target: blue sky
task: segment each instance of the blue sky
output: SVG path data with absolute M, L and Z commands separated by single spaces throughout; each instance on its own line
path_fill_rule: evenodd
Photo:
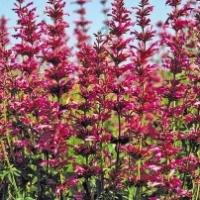
M 103 17 L 101 13 L 101 6 L 99 3 L 100 0 L 91 0 L 91 1 L 87 6 L 87 18 L 93 22 L 90 29 L 90 34 L 97 32 L 102 26 L 102 23 Z M 151 16 L 153 24 L 154 23 L 158 22 L 157 21 L 166 19 L 167 11 L 168 13 L 169 9 L 165 4 L 165 0 L 150 0 L 150 2 L 154 7 L 154 11 Z M 16 16 L 14 12 L 12 11 L 13 5 L 15 0 L 0 0 L 1 4 L 0 9 L 0 16 L 5 15 L 9 20 L 9 27 L 12 29 L 16 21 Z M 76 9 L 76 8 L 75 4 L 71 3 L 75 0 L 66 0 L 67 4 L 66 8 L 66 12 L 70 14 L 70 15 L 66 17 L 68 22 L 69 23 L 71 28 L 70 28 L 69 32 L 72 33 L 73 29 L 73 22 L 76 18 L 76 14 L 72 12 Z M 43 11 L 47 0 L 33 0 L 34 5 L 37 7 L 37 11 L 40 17 L 40 19 L 45 19 L 45 17 Z M 125 0 L 126 5 L 129 9 L 130 8 L 137 5 L 139 1 L 140 0 Z M 112 2 L 112 0 L 108 0 L 108 2 Z M 30 2 L 30 0 L 26 1 Z

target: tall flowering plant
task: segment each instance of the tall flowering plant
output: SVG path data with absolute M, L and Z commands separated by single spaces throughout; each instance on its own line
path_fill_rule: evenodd
M 74 32 L 77 38 L 77 47 L 79 48 L 90 39 L 90 36 L 88 34 L 88 30 L 89 30 L 88 26 L 91 22 L 90 21 L 86 19 L 86 9 L 85 7 L 89 0 L 77 0 L 74 2 L 78 7 L 78 9 L 74 12 L 77 13 L 79 17 L 78 20 L 75 21 L 75 27 Z
M 123 168 L 124 168 L 123 164 L 122 153 L 121 147 L 129 141 L 129 136 L 128 136 L 125 128 L 126 122 L 126 116 L 128 109 L 129 102 L 127 100 L 126 95 L 128 98 L 129 92 L 128 85 L 130 84 L 130 80 L 127 74 L 130 72 L 129 57 L 130 54 L 129 49 L 129 45 L 131 38 L 125 36 L 129 34 L 131 25 L 130 12 L 125 6 L 125 2 L 121 0 L 117 1 L 117 0 L 112 3 L 112 11 L 110 15 L 111 19 L 108 23 L 108 25 L 110 32 L 107 37 L 107 41 L 105 45 L 105 48 L 109 56 L 108 61 L 109 66 L 110 70 L 109 79 L 110 82 L 108 87 L 109 87 L 110 98 L 111 120 L 116 121 L 113 127 L 111 134 L 111 139 L 110 143 L 115 146 L 115 152 L 109 152 L 114 155 L 114 162 L 111 172 L 111 179 L 114 185 L 110 187 L 115 190 L 118 188 L 122 187 Z
M 191 185 L 192 179 L 186 179 L 187 173 L 184 172 L 183 176 L 175 177 L 174 173 L 177 171 L 181 174 L 183 173 L 183 168 L 182 167 L 184 160 L 188 160 L 187 166 L 185 170 L 192 174 L 196 174 L 198 168 L 199 158 L 192 149 L 195 148 L 189 139 L 193 134 L 190 126 L 188 126 L 187 117 L 192 115 L 190 112 L 195 113 L 196 109 L 193 105 L 192 100 L 197 101 L 194 96 L 192 82 L 189 81 L 195 69 L 193 68 L 194 62 L 190 49 L 196 50 L 192 46 L 193 36 L 195 24 L 195 20 L 191 15 L 194 11 L 192 3 L 187 1 L 184 5 L 182 1 L 168 1 L 165 3 L 171 6 L 172 10 L 165 24 L 161 25 L 164 31 L 161 34 L 161 44 L 166 47 L 167 51 L 162 57 L 163 65 L 167 70 L 163 86 L 163 97 L 164 101 L 163 112 L 163 131 L 167 134 L 169 139 L 165 141 L 165 148 L 171 149 L 172 152 L 176 152 L 176 156 L 170 155 L 166 156 L 166 164 L 168 167 L 168 172 L 166 184 L 169 186 L 169 195 L 175 198 L 183 198 L 183 196 L 195 195 L 187 192 L 196 185 Z M 175 191 L 171 188 L 169 183 L 175 179 L 177 183 L 177 188 Z M 166 32 L 169 27 L 172 30 Z M 177 194 L 177 190 L 179 190 L 180 194 Z M 191 164 L 191 160 L 193 160 L 193 164 Z M 194 180 L 195 178 L 189 177 Z M 179 139 L 180 143 L 177 142 Z
M 10 135 L 10 131 L 9 114 L 8 116 L 9 110 L 9 106 L 10 100 L 12 96 L 11 94 L 12 86 L 13 81 L 12 80 L 13 77 L 11 73 L 10 61 L 11 51 L 8 46 L 10 41 L 9 42 L 9 37 L 7 24 L 7 20 L 5 17 L 1 17 L 0 20 L 0 71 L 2 75 L 2 78 L 0 82 L 0 106 L 1 110 L 0 115 L 1 119 L 0 128 L 0 137 L 1 141 L 0 146 L 1 146 L 0 153 L 1 160 L 0 165 L 1 171 L 5 170 L 5 173 L 7 173 L 1 180 L 2 186 L 0 190 L 5 191 L 6 195 L 0 194 L 1 198 L 4 198 L 10 196 L 6 193 L 10 192 L 14 192 L 17 196 L 18 190 L 16 183 L 15 174 L 17 170 L 13 167 L 11 163 L 11 159 L 13 158 L 12 149 L 12 143 Z M 9 187 L 8 189 L 8 185 L 12 185 Z M 8 169 L 13 169 L 12 171 Z M 9 182 L 8 180 L 9 177 Z

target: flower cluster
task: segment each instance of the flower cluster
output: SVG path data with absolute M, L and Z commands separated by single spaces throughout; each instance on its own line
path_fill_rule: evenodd
M 75 52 L 69 45 L 70 36 L 67 32 L 69 25 L 66 20 L 67 16 L 65 12 L 66 4 L 64 0 L 48 0 L 44 12 L 48 21 L 39 21 L 33 2 L 26 0 L 15 0 L 14 8 L 17 18 L 17 23 L 14 29 L 15 33 L 11 38 L 5 17 L 0 18 L 0 70 L 1 74 L 0 87 L 0 199 L 53 199 L 98 200 L 102 199 L 173 200 L 193 199 L 198 200 L 200 196 L 200 127 L 199 123 L 200 115 L 200 61 L 199 57 L 200 37 L 200 9 L 198 1 L 166 0 L 166 6 L 171 7 L 167 19 L 163 22 L 158 22 L 156 28 L 151 21 L 151 15 L 154 9 L 149 0 L 140 0 L 137 6 L 130 9 L 125 7 L 126 0 L 113 0 L 109 10 L 105 0 L 100 0 L 105 18 L 104 24 L 108 32 L 96 32 L 93 39 L 89 34 L 88 29 L 91 22 L 86 19 L 87 13 L 86 4 L 89 0 L 77 0 L 73 3 L 79 8 L 74 12 L 80 16 L 75 22 L 74 34 L 76 41 Z M 14 41 L 12 46 L 9 40 Z

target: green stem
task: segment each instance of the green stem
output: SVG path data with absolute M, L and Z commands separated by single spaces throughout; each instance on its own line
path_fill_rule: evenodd
M 119 142 L 121 135 L 121 117 L 119 113 L 118 114 L 118 143 L 115 145 L 117 145 L 116 148 L 117 153 L 116 164 L 116 172 L 118 168 L 119 167 L 119 163 L 120 151 L 120 142 Z
M 3 152 L 7 165 L 10 170 L 12 167 L 9 160 L 6 150 L 5 145 L 3 141 L 1 141 L 1 144 Z M 11 181 L 12 179 L 12 183 L 11 184 L 13 185 L 16 195 L 19 196 L 19 192 L 16 182 L 15 178 L 13 173 L 11 173 L 9 174 Z
M 197 189 L 196 196 L 195 200 L 199 200 L 200 194 L 200 184 L 198 184 Z

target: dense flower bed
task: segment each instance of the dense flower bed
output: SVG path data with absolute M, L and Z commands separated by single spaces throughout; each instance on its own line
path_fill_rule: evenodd
M 156 27 L 152 25 L 150 16 L 153 11 L 153 7 L 148 0 L 141 0 L 137 7 L 131 9 L 125 8 L 125 0 L 113 0 L 111 10 L 107 9 L 106 0 L 101 0 L 102 10 L 106 17 L 104 22 L 107 32 L 97 32 L 93 43 L 88 32 L 91 22 L 87 20 L 85 6 L 89 0 L 75 0 L 78 8 L 75 12 L 80 17 L 75 22 L 74 35 L 68 35 L 66 31 L 70 25 L 65 21 L 65 0 L 48 0 L 45 13 L 51 20 L 38 22 L 38 17 L 33 3 L 27 0 L 16 0 L 13 10 L 18 17 L 14 35 L 10 36 L 7 27 L 7 21 L 3 16 L 0 20 L 0 118 L 0 199 L 5 200 L 101 200 L 117 199 L 142 200 L 200 200 L 200 62 L 200 9 L 199 1 L 166 0 L 166 4 L 171 7 L 168 17 L 165 22 L 158 22 Z M 76 48 L 72 49 L 68 43 L 70 37 L 76 37 Z M 13 46 L 8 41 L 16 39 Z

